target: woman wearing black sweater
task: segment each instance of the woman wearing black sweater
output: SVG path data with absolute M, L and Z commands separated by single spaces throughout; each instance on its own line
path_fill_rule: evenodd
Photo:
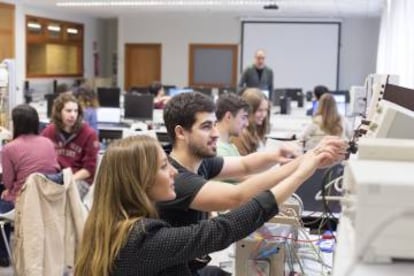
M 102 160 L 95 184 L 94 202 L 85 226 L 81 247 L 79 251 L 75 272 L 76 276 L 138 275 L 142 276 L 159 275 L 191 275 L 187 262 L 202 255 L 223 249 L 257 229 L 278 212 L 277 202 L 283 202 L 319 167 L 329 165 L 342 158 L 345 144 L 338 138 L 325 139 L 320 146 L 306 154 L 297 171 L 269 191 L 261 193 L 244 205 L 224 215 L 189 226 L 174 228 L 158 218 L 154 202 L 175 199 L 174 178 L 176 171 L 169 163 L 167 157 L 156 140 L 145 136 L 137 136 L 116 141 L 109 147 Z

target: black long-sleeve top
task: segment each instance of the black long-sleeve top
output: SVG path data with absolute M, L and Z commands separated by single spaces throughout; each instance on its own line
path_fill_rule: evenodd
M 121 250 L 115 261 L 113 275 L 125 276 L 178 275 L 182 276 L 191 275 L 188 265 L 188 261 L 209 253 L 224 249 L 234 242 L 245 237 L 261 226 L 278 212 L 278 206 L 272 193 L 267 191 L 260 194 L 244 205 L 228 213 L 209 220 L 204 220 L 197 224 L 181 227 L 172 227 L 164 221 L 156 219 L 143 219 L 136 224 L 131 232 L 125 245 Z

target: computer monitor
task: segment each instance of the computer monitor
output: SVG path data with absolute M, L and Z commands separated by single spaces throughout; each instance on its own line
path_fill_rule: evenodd
M 274 90 L 277 93 L 282 93 L 287 97 L 291 99 L 291 101 L 295 101 L 298 103 L 298 107 L 303 107 L 304 101 L 304 97 L 303 92 L 301 88 L 279 88 Z
M 108 107 L 119 108 L 120 106 L 120 88 L 114 87 L 109 87 L 111 88 L 105 87 L 97 87 L 97 92 L 99 103 L 101 107 Z
M 338 112 L 343 116 L 346 116 L 347 114 L 347 110 L 346 95 L 342 94 L 334 94 L 333 96 L 335 100 L 337 107 Z
M 262 92 L 266 97 L 266 98 L 270 99 L 269 98 L 270 95 L 269 90 L 261 90 Z
M 218 94 L 221 95 L 231 93 L 238 93 L 237 88 L 233 87 L 222 87 L 218 88 Z
M 199 92 L 211 98 L 213 98 L 213 96 L 212 89 L 210 88 L 194 88 L 194 91 Z
M 344 95 L 345 97 L 345 99 L 346 103 L 350 103 L 350 95 L 349 90 L 334 90 L 329 92 L 331 92 L 331 94 L 336 95 Z
M 284 89 L 274 89 L 274 90 L 271 96 L 271 99 L 273 106 L 280 106 L 280 101 L 283 96 L 284 98 L 286 93 Z
M 154 102 L 154 95 L 142 95 L 126 94 L 124 97 L 124 119 L 143 120 L 153 120 Z
M 180 94 L 185 93 L 189 93 L 193 92 L 193 89 L 189 88 L 173 88 L 175 89 L 170 89 L 169 92 L 169 96 L 173 97 Z
M 102 107 L 97 108 L 97 117 L 98 123 L 120 123 L 121 121 L 121 108 L 117 107 L 104 107 L 100 106 Z
M 50 118 L 52 114 L 53 105 L 54 101 L 58 96 L 58 94 L 46 94 L 45 96 L 47 103 L 47 117 Z

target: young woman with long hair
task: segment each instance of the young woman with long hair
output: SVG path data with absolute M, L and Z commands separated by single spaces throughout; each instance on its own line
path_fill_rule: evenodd
M 76 97 L 70 91 L 59 95 L 54 101 L 52 113 L 52 122 L 42 131 L 42 135 L 49 138 L 55 145 L 56 150 L 58 154 L 58 160 L 62 168 L 71 168 L 73 172 L 73 177 L 77 182 L 81 197 L 82 198 L 86 195 L 93 180 L 95 172 L 98 152 L 99 148 L 99 142 L 96 132 L 88 124 L 83 122 L 83 111 Z
M 260 147 L 264 146 L 265 141 L 265 137 L 269 130 L 269 102 L 267 98 L 262 91 L 256 88 L 247 88 L 242 94 L 242 98 L 249 104 L 250 108 L 249 120 L 249 124 L 242 132 L 240 136 L 232 138 L 231 142 L 235 144 L 238 150 L 241 155 L 246 155 L 257 151 Z
M 326 135 L 336 136 L 349 139 L 352 135 L 352 130 L 349 128 L 345 118 L 341 116 L 338 112 L 336 102 L 332 94 L 328 93 L 324 93 L 319 100 L 318 107 L 312 119 L 312 123 L 308 125 L 300 136 L 300 140 L 305 146 L 305 151 L 315 147 L 323 137 L 328 136 Z
M 159 143 L 155 139 L 145 136 L 134 136 L 113 142 L 104 154 L 96 179 L 93 204 L 85 226 L 80 249 L 78 250 L 75 272 L 75 276 L 142 275 L 191 275 L 187 262 L 205 254 L 223 249 L 254 231 L 278 212 L 277 202 L 283 202 L 319 167 L 332 163 L 341 158 L 345 144 L 339 139 L 328 139 L 318 148 L 303 156 L 303 160 L 297 171 L 269 191 L 263 192 L 244 205 L 224 215 L 189 226 L 173 227 L 158 218 L 155 203 L 175 199 L 174 178 L 177 172 L 169 162 Z

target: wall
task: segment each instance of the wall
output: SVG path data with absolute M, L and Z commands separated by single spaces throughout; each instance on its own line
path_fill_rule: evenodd
M 348 89 L 352 85 L 364 85 L 365 77 L 370 73 L 376 73 L 376 62 L 378 43 L 379 38 L 380 18 L 352 18 L 344 20 L 342 26 L 342 38 L 340 74 L 339 82 L 340 84 L 340 89 Z
M 214 14 L 205 13 L 201 14 L 187 14 L 174 13 L 155 15 L 141 14 L 137 16 L 124 16 L 119 18 L 118 65 L 119 69 L 118 80 L 119 85 L 123 88 L 124 78 L 123 74 L 124 66 L 124 43 L 162 43 L 162 82 L 166 84 L 176 84 L 182 86 L 188 85 L 188 43 L 224 43 L 239 44 L 240 40 L 241 28 L 240 20 L 236 15 Z M 340 89 L 348 89 L 350 85 L 362 84 L 367 74 L 375 71 L 375 66 L 379 27 L 379 18 L 345 18 L 342 25 L 342 40 L 339 83 Z
M 175 14 L 147 15 L 141 14 L 140 16 L 126 17 L 118 18 L 119 33 L 118 53 L 119 57 L 118 76 L 119 85 L 123 88 L 124 78 L 123 74 L 124 68 L 124 43 L 162 43 L 162 70 L 161 75 L 163 84 L 176 84 L 182 86 L 188 85 L 189 43 L 224 43 L 237 44 L 240 40 L 240 26 L 239 21 L 235 18 L 222 15 L 201 14 L 197 15 L 181 14 L 173 13 Z

